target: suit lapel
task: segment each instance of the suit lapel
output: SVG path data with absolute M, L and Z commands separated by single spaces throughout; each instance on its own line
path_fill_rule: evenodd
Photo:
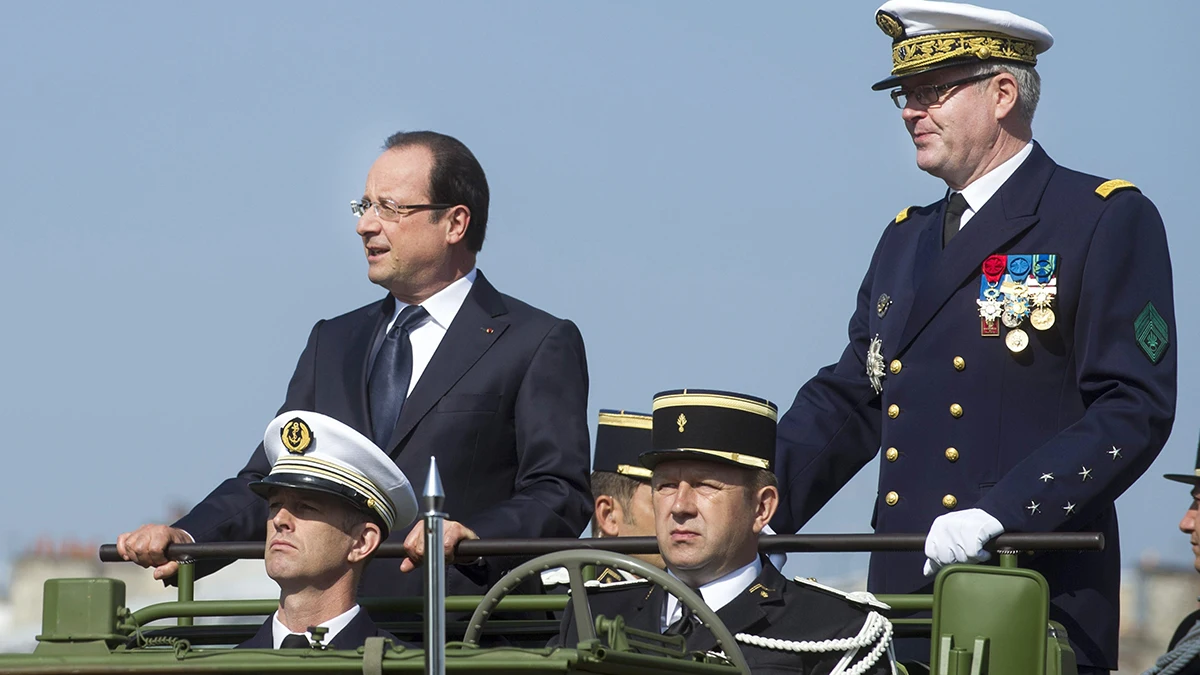
M 479 271 L 468 295 L 413 390 L 405 402 L 388 444 L 389 453 L 394 457 L 398 445 L 451 387 L 467 372 L 504 332 L 508 324 L 497 318 L 507 312 L 501 296 Z
M 364 644 L 366 638 L 376 636 L 377 628 L 365 610 L 361 608 L 358 613 L 326 646 L 331 649 L 356 649 Z
M 949 299 L 967 282 L 977 282 L 982 261 L 1038 222 L 1037 206 L 1056 165 L 1036 143 L 1033 152 L 1001 188 L 932 262 L 932 268 L 918 289 L 904 329 L 893 353 L 899 355 L 924 328 Z M 944 214 L 944 202 L 938 212 Z
M 269 649 L 273 649 L 273 620 L 274 614 L 272 614 L 259 628 L 255 635 L 248 640 L 236 646 L 236 648 Z
M 373 349 L 395 310 L 395 299 L 389 294 L 386 299 L 380 302 L 376 312 L 368 314 L 366 318 L 351 329 L 346 339 L 345 359 L 342 371 L 347 379 L 346 388 L 347 394 L 356 398 L 347 408 L 348 413 L 354 417 L 342 421 L 370 436 L 371 432 L 370 409 L 368 394 L 368 385 Z

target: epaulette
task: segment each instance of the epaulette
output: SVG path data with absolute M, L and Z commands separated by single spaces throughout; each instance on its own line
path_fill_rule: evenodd
M 909 206 L 900 211 L 897 215 L 894 220 L 894 224 L 898 225 L 902 223 L 909 218 L 910 214 L 915 209 L 919 207 L 915 206 Z
M 1107 200 L 1113 193 L 1121 190 L 1130 189 L 1140 192 L 1136 185 L 1128 181 L 1120 179 L 1114 179 L 1103 183 L 1095 189 L 1095 193 L 1103 199 Z
M 870 606 L 879 609 L 891 609 L 890 606 L 877 600 L 875 596 L 869 592 L 865 591 L 846 592 L 817 582 L 813 579 L 799 577 L 795 577 L 792 581 L 805 585 L 842 597 L 857 604 Z
M 552 587 L 558 585 L 564 585 L 569 584 L 569 574 L 566 568 L 560 567 L 546 570 L 540 573 L 541 580 L 544 587 Z
M 585 581 L 585 586 L 589 591 L 596 590 L 607 590 L 627 587 L 637 585 L 647 584 L 650 582 L 645 579 L 635 579 L 631 580 L 624 580 L 620 581 L 603 583 L 597 580 L 591 580 Z

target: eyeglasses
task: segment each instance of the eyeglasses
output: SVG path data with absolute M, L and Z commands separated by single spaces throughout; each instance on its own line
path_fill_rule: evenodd
M 350 202 L 352 213 L 361 219 L 368 209 L 373 209 L 376 216 L 385 221 L 395 222 L 417 211 L 423 210 L 452 208 L 454 204 L 431 204 L 401 205 L 385 200 L 374 203 L 365 198 L 361 200 L 355 200 Z
M 987 79 L 999 74 L 999 72 L 991 72 L 961 79 L 937 85 L 927 84 L 917 86 L 911 89 L 898 88 L 891 91 L 890 95 L 897 108 L 903 109 L 907 106 L 909 97 L 915 99 L 921 105 L 929 106 L 939 102 L 944 94 L 954 87 Z

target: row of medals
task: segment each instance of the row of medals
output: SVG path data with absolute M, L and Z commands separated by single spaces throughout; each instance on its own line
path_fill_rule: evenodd
M 1008 328 L 1005 340 L 1006 347 L 1014 353 L 1021 352 L 1028 346 L 1029 336 L 1020 326 L 1027 317 L 1036 330 L 1045 331 L 1055 324 L 1055 314 L 1051 308 L 1056 292 L 1053 278 L 1049 283 L 1042 284 L 1031 274 L 1023 284 L 1007 278 L 998 286 L 984 289 L 984 298 L 977 300 L 981 321 L 981 334 L 985 336 L 999 336 L 998 321 Z

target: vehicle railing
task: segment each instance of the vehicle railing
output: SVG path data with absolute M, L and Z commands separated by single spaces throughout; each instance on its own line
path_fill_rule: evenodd
M 192 561 L 218 559 L 263 559 L 265 546 L 260 542 L 171 544 L 166 553 L 168 558 L 181 562 L 178 575 L 178 602 L 151 605 L 133 613 L 130 619 L 140 625 L 163 618 L 178 617 L 180 625 L 192 625 L 192 617 L 212 614 L 237 615 L 270 614 L 278 601 L 215 601 L 195 602 L 195 568 Z M 497 556 L 534 556 L 569 549 L 603 550 L 630 555 L 659 553 L 655 537 L 621 537 L 617 538 L 546 538 L 473 540 L 461 542 L 456 548 L 456 555 L 465 558 Z M 759 550 L 764 553 L 893 552 L 924 551 L 925 534 L 861 534 L 820 534 L 764 535 L 759 539 Z M 1017 568 L 1018 554 L 1057 551 L 1103 551 L 1105 544 L 1103 533 L 1016 533 L 1000 535 L 984 547 L 997 555 L 1001 567 Z M 560 610 L 566 601 L 562 595 L 507 599 L 501 609 L 516 611 Z M 878 598 L 897 611 L 916 611 L 932 609 L 932 595 L 882 595 Z M 363 604 L 369 611 L 375 607 L 401 611 L 422 609 L 422 598 L 363 599 Z M 447 611 L 470 611 L 482 596 L 447 597 Z M 383 543 L 374 557 L 384 559 L 405 557 L 403 543 Z M 114 544 L 105 544 L 98 549 L 101 562 L 123 562 Z

